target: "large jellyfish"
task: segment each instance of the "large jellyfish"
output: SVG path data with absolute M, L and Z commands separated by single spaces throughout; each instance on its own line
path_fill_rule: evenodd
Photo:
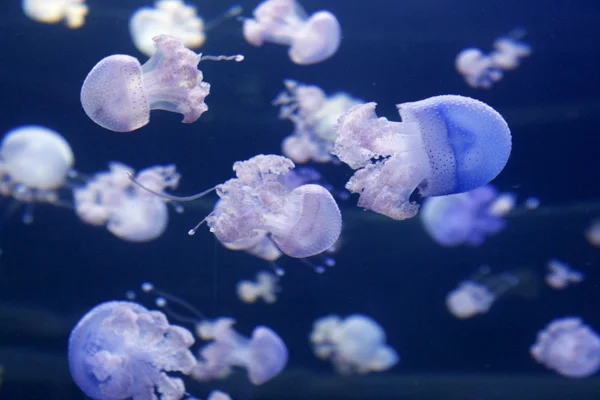
M 552 321 L 543 331 L 538 333 L 536 342 L 530 349 L 531 356 L 539 363 L 569 378 L 584 378 L 594 374 L 600 370 L 600 336 L 584 323 L 579 317 L 568 317 Z
M 265 41 L 290 46 L 288 53 L 291 60 L 296 64 L 307 65 L 320 62 L 332 56 L 338 49 L 341 39 L 341 28 L 335 16 L 327 11 L 318 11 L 309 17 L 304 10 L 296 0 L 266 0 L 253 11 L 254 19 L 248 19 L 244 21 L 243 31 L 246 41 L 254 46 L 261 46 Z
M 287 364 L 288 354 L 285 344 L 278 335 L 269 328 L 264 326 L 259 326 L 254 329 L 251 338 L 247 338 L 236 332 L 233 328 L 234 320 L 230 318 L 220 318 L 214 321 L 202 321 L 197 328 L 197 333 L 200 339 L 212 341 L 201 349 L 199 360 L 190 375 L 200 381 L 206 381 L 225 378 L 231 373 L 233 367 L 241 367 L 246 369 L 250 382 L 255 385 L 262 384 L 279 374 Z
M 473 246 L 480 246 L 485 240 L 486 236 L 500 232 L 505 227 L 505 222 L 501 215 L 493 214 L 495 201 L 499 195 L 492 185 L 486 185 L 467 192 L 445 196 L 426 198 L 420 213 L 421 220 L 428 234 L 439 244 L 443 246 L 454 246 L 462 244 L 467 244 Z
M 410 201 L 411 194 L 418 188 L 420 196 L 439 196 L 469 191 L 488 183 L 502 171 L 511 153 L 511 135 L 507 124 L 500 114 L 483 102 L 463 96 L 444 95 L 429 98 L 424 100 L 396 105 L 403 122 L 392 122 L 375 114 L 376 102 L 354 106 L 341 116 L 334 128 L 338 134 L 332 153 L 352 168 L 358 170 L 345 186 L 349 191 L 360 195 L 358 205 L 397 220 L 415 217 L 419 205 Z
M 88 396 L 96 400 L 112 400 L 133 398 L 134 400 L 181 399 L 185 393 L 184 382 L 180 378 L 169 376 L 167 372 L 178 372 L 189 374 L 197 362 L 189 349 L 194 343 L 193 335 L 187 330 L 181 327 L 170 325 L 164 314 L 158 311 L 149 311 L 137 303 L 113 301 L 101 304 L 92 309 L 80 320 L 71 333 L 69 340 L 69 365 L 72 377 L 79 388 Z
M 168 221 L 168 210 L 164 200 L 133 183 L 129 178 L 135 173 L 131 168 L 119 163 L 113 162 L 109 164 L 110 171 L 96 174 L 86 185 L 73 190 L 76 213 L 82 221 L 91 225 L 101 226 L 105 225 L 110 232 L 121 239 L 132 242 L 146 242 L 157 238 L 165 231 Z M 151 167 L 140 171 L 136 177 L 136 181 L 155 192 L 161 192 L 167 188 L 174 189 L 178 186 L 180 176 L 173 165 Z
M 564 289 L 572 284 L 580 283 L 584 279 L 584 275 L 580 272 L 573 269 L 567 264 L 556 259 L 550 259 L 547 264 L 548 270 L 549 270 L 545 278 L 546 283 L 552 288 L 558 290 Z
M 286 90 L 279 94 L 272 104 L 280 107 L 279 118 L 290 120 L 294 125 L 294 133 L 283 140 L 282 149 L 284 155 L 296 163 L 318 162 L 323 163 L 337 161 L 330 153 L 337 136 L 333 128 L 338 118 L 352 106 L 362 102 L 357 99 L 353 98 L 345 92 L 338 92 L 328 97 L 323 90 L 317 86 L 300 84 L 293 80 L 284 80 Z
M 44 23 L 54 24 L 65 20 L 67 26 L 72 29 L 80 28 L 85 22 L 85 18 L 89 11 L 88 7 L 84 4 L 86 0 L 22 0 L 22 7 L 24 12 L 30 19 Z
M 270 304 L 275 303 L 277 299 L 277 293 L 281 290 L 278 284 L 279 278 L 272 273 L 261 271 L 256 276 L 256 282 L 245 280 L 238 282 L 237 287 L 237 293 L 239 298 L 246 303 L 254 303 L 259 299 L 263 300 L 265 303 Z
M 396 350 L 385 344 L 386 336 L 384 331 L 378 323 L 366 316 L 358 314 L 353 314 L 342 320 L 339 316 L 331 315 L 323 317 L 315 321 L 310 337 L 314 352 L 319 358 L 331 360 L 337 372 L 343 374 L 378 372 L 386 370 L 392 367 L 400 360 Z
M 0 144 L 0 195 L 13 198 L 20 202 L 27 203 L 41 202 L 46 203 L 56 203 L 59 199 L 59 189 L 65 186 L 69 173 L 74 162 L 74 156 L 68 143 L 59 133 L 44 127 L 31 125 L 19 127 L 8 132 Z

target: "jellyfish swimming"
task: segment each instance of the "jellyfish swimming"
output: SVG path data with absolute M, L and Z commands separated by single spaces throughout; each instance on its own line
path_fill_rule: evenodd
M 256 276 L 256 282 L 245 280 L 238 282 L 237 287 L 237 294 L 241 301 L 249 304 L 254 303 L 259 299 L 268 304 L 272 304 L 276 302 L 277 298 L 277 294 L 281 289 L 278 284 L 279 280 L 277 276 L 269 272 L 261 271 Z
M 51 24 L 59 23 L 64 20 L 68 28 L 74 29 L 82 27 L 85 22 L 85 18 L 89 11 L 88 7 L 85 3 L 86 0 L 22 0 L 22 7 L 25 14 L 31 19 L 39 22 Z
M 156 47 L 153 38 L 163 34 L 175 37 L 181 40 L 184 46 L 190 49 L 198 48 L 202 46 L 206 39 L 204 22 L 202 18 L 196 14 L 196 7 L 186 4 L 181 0 L 159 0 L 155 2 L 154 7 L 141 7 L 130 17 L 129 24 L 129 28 L 131 36 L 136 47 L 140 52 L 149 57 L 155 53 Z
M 431 197 L 425 199 L 420 214 L 421 220 L 426 231 L 435 242 L 443 246 L 456 246 L 462 244 L 473 246 L 479 246 L 485 241 L 486 236 L 498 233 L 505 227 L 505 220 L 499 215 L 492 213 L 494 203 L 499 195 L 495 188 L 491 185 L 484 185 L 471 191 L 447 196 Z
M 261 385 L 279 374 L 287 364 L 288 354 L 286 345 L 277 334 L 269 328 L 264 326 L 258 326 L 253 330 L 251 338 L 247 338 L 236 332 L 233 328 L 235 320 L 228 318 L 220 318 L 213 321 L 203 321 L 197 327 L 197 334 L 202 340 L 212 341 L 201 349 L 199 360 L 191 372 L 192 377 L 200 381 L 206 381 L 225 378 L 232 372 L 233 367 L 241 367 L 246 369 L 250 382 L 255 385 Z
M 338 134 L 332 153 L 356 171 L 345 186 L 350 192 L 360 194 L 357 206 L 400 220 L 414 217 L 418 211 L 419 205 L 410 201 L 410 197 L 417 188 L 420 196 L 440 196 L 470 191 L 488 183 L 502 171 L 511 153 L 511 134 L 506 122 L 499 113 L 483 102 L 467 97 L 452 95 L 442 95 L 415 102 L 396 105 L 403 122 L 392 122 L 375 114 L 376 103 L 368 103 L 354 106 L 341 116 L 334 128 Z
M 50 129 L 40 126 L 30 125 L 13 129 L 6 134 L 0 144 L 0 195 L 13 198 L 22 203 L 47 203 L 54 204 L 59 201 L 59 190 L 65 185 L 74 162 L 74 155 L 67 141 L 58 133 Z
M 450 292 L 446 298 L 446 305 L 451 314 L 459 319 L 467 319 L 477 315 L 487 313 L 493 304 L 498 298 L 509 290 L 515 287 L 519 283 L 519 279 L 513 273 L 504 273 L 497 275 L 493 275 L 488 267 L 482 267 L 468 280 L 461 282 L 458 287 Z
M 585 230 L 584 235 L 586 239 L 592 246 L 596 247 L 600 247 L 600 219 L 595 219 L 590 223 L 589 227 Z
M 568 378 L 584 378 L 592 375 L 600 370 L 600 336 L 595 332 L 578 317 L 568 317 L 554 320 L 543 330 L 538 333 L 536 342 L 530 348 L 531 355 L 537 362 L 551 369 Z
M 76 213 L 81 220 L 90 225 L 101 226 L 105 225 L 108 231 L 123 240 L 131 242 L 146 242 L 156 239 L 164 233 L 168 223 L 168 210 L 164 199 L 158 197 L 136 185 L 128 178 L 134 174 L 134 169 L 120 163 L 112 162 L 109 166 L 109 171 L 96 174 L 86 185 L 75 188 L 73 192 Z M 139 172 L 136 176 L 136 181 L 156 192 L 161 192 L 168 188 L 173 190 L 178 186 L 180 178 L 174 165 L 149 167 Z
M 550 259 L 547 264 L 548 272 L 545 278 L 546 283 L 552 288 L 558 290 L 564 289 L 572 284 L 581 283 L 585 276 L 580 272 L 573 269 L 567 264 L 556 259 Z
M 72 331 L 69 338 L 68 353 L 69 368 L 74 381 L 85 394 L 95 400 L 136 399 L 140 400 L 167 399 L 180 399 L 186 394 L 183 380 L 177 377 L 170 376 L 168 372 L 179 372 L 189 374 L 197 362 L 189 349 L 194 343 L 193 335 L 188 330 L 178 326 L 170 325 L 165 315 L 158 311 L 150 311 L 136 303 L 120 301 L 111 301 L 96 306 L 81 319 Z
M 319 358 L 331 361 L 338 373 L 346 375 L 356 373 L 361 374 L 384 371 L 394 366 L 400 360 L 396 351 L 386 344 L 386 334 L 379 324 L 369 317 L 355 313 L 343 319 L 336 315 L 325 316 L 315 321 L 310 337 L 314 352 Z
M 308 65 L 318 63 L 332 56 L 338 49 L 341 39 L 341 29 L 337 18 L 328 11 L 320 11 L 308 16 L 297 0 L 265 0 L 253 12 L 254 18 L 245 19 L 243 27 L 243 33 L 247 42 L 254 46 L 260 46 L 265 42 L 269 42 L 289 46 L 288 56 L 293 62 L 300 65 Z
M 272 104 L 280 107 L 279 118 L 291 121 L 295 125 L 293 134 L 285 138 L 282 143 L 282 153 L 296 163 L 301 163 L 315 162 L 319 163 L 336 162 L 336 158 L 330 154 L 337 135 L 333 128 L 338 118 L 352 106 L 362 102 L 352 97 L 346 93 L 340 92 L 327 96 L 323 90 L 317 86 L 301 84 L 293 80 L 284 80 L 285 90 L 276 97 Z

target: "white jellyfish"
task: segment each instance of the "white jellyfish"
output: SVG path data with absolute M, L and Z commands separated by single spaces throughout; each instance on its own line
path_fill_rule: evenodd
M 287 364 L 288 354 L 285 344 L 277 334 L 267 327 L 259 326 L 254 329 L 251 338 L 246 338 L 235 331 L 232 326 L 236 322 L 230 318 L 220 318 L 214 321 L 204 321 L 197 325 L 197 334 L 202 340 L 212 341 L 201 349 L 199 359 L 190 376 L 200 381 L 206 381 L 225 378 L 232 372 L 233 367 L 241 367 L 246 369 L 250 382 L 255 385 L 262 384 L 279 374 Z
M 304 10 L 296 0 L 266 0 L 257 7 L 253 12 L 254 19 L 248 19 L 244 21 L 243 31 L 246 41 L 254 46 L 260 46 L 265 42 L 271 42 L 283 45 L 290 46 L 288 53 L 291 60 L 296 64 L 307 65 L 320 62 L 332 56 L 338 49 L 341 39 L 341 29 L 339 23 L 334 15 L 327 11 L 318 11 L 309 17 Z
M 0 144 L 0 195 L 13 198 L 20 202 L 27 203 L 41 202 L 46 203 L 56 203 L 59 199 L 59 190 L 66 184 L 70 170 L 74 162 L 74 156 L 68 143 L 61 135 L 54 131 L 44 127 L 31 125 L 19 127 L 7 133 Z
M 300 84 L 293 80 L 284 80 L 286 90 L 277 95 L 272 104 L 280 107 L 279 119 L 289 119 L 294 125 L 294 133 L 283 140 L 282 149 L 284 155 L 296 163 L 316 162 L 320 163 L 333 162 L 338 160 L 330 154 L 337 136 L 333 128 L 339 117 L 351 107 L 362 102 L 341 91 L 328 97 L 318 86 Z
M 168 222 L 168 211 L 165 200 L 140 187 L 130 180 L 129 176 L 133 176 L 134 170 L 120 163 L 112 162 L 109 166 L 109 171 L 96 174 L 86 185 L 73 190 L 75 210 L 80 219 L 88 224 L 99 226 L 105 225 L 110 232 L 121 239 L 132 242 L 145 242 L 155 239 L 163 234 Z M 180 176 L 173 165 L 151 167 L 140 171 L 136 177 L 136 181 L 155 192 L 161 192 L 167 188 L 174 189 L 178 186 Z
M 313 351 L 319 358 L 331 361 L 339 374 L 350 374 L 354 373 L 363 374 L 384 371 L 392 367 L 400 360 L 396 351 L 386 344 L 386 336 L 384 331 L 378 323 L 366 316 L 358 314 L 353 314 L 342 320 L 339 316 L 331 315 L 317 319 L 313 325 L 313 330 L 310 335 L 310 340 L 313 346 Z
M 22 0 L 22 7 L 24 12 L 30 19 L 44 23 L 54 24 L 65 20 L 67 26 L 72 29 L 80 28 L 85 22 L 85 18 L 88 14 L 89 10 L 84 0 Z
M 591 245 L 596 247 L 600 247 L 600 219 L 596 219 L 595 221 L 594 219 L 584 233 L 584 235 L 587 240 Z
M 278 284 L 278 277 L 275 275 L 268 272 L 261 271 L 256 276 L 256 282 L 245 280 L 240 281 L 237 285 L 237 292 L 239 299 L 246 303 L 254 303 L 259 299 L 263 300 L 265 303 L 270 304 L 275 303 L 277 299 L 276 294 L 281 290 Z
M 549 270 L 545 278 L 546 283 L 552 288 L 558 290 L 564 289 L 572 284 L 580 283 L 584 279 L 584 275 L 580 272 L 573 269 L 567 264 L 555 259 L 550 259 L 547 264 L 548 270 Z
M 539 363 L 569 378 L 584 378 L 594 374 L 600 370 L 600 336 L 584 323 L 579 317 L 568 317 L 552 321 L 543 331 L 538 332 L 536 343 L 530 347 L 531 356 Z
M 459 286 L 448 294 L 446 298 L 446 305 L 451 314 L 459 319 L 467 319 L 477 315 L 487 313 L 498 297 L 517 285 L 520 281 L 516 276 L 510 273 L 504 273 L 497 275 L 492 275 L 489 267 L 482 267 L 478 271 L 470 280 L 460 282 Z

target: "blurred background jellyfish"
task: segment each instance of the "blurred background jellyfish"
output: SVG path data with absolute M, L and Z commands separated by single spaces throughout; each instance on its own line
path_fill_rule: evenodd
M 301 6 L 294 0 L 265 0 L 253 12 L 254 19 L 250 18 L 244 20 L 243 33 L 246 41 L 253 46 L 260 46 L 265 42 L 271 42 L 283 45 L 290 46 L 288 54 L 293 62 L 300 65 L 307 65 L 320 62 L 332 56 L 338 49 L 341 39 L 341 28 L 335 16 L 327 11 L 318 11 L 309 17 Z
M 366 316 L 358 314 L 353 314 L 344 319 L 336 315 L 329 315 L 316 320 L 313 325 L 313 330 L 310 335 L 310 341 L 313 347 L 313 351 L 319 358 L 331 361 L 338 373 L 346 375 L 354 373 L 363 374 L 384 371 L 392 367 L 400 360 L 396 351 L 386 344 L 386 336 L 384 331 L 378 323 Z
M 278 277 L 275 275 L 261 270 L 256 276 L 256 282 L 245 280 L 238 282 L 237 287 L 237 295 L 243 302 L 251 304 L 260 299 L 266 303 L 271 304 L 275 303 L 277 299 L 276 295 L 281 289 L 278 283 Z
M 164 314 L 158 311 L 149 311 L 138 304 L 129 302 L 113 301 L 101 304 L 92 309 L 80 320 L 71 333 L 69 340 L 69 366 L 72 377 L 79 388 L 88 396 L 96 400 L 133 399 L 144 400 L 163 399 L 180 399 L 186 394 L 183 379 L 167 375 L 168 371 L 189 374 L 197 362 L 189 349 L 194 343 L 193 335 L 187 330 L 181 327 L 170 325 Z
M 547 264 L 548 272 L 545 278 L 546 283 L 552 288 L 558 290 L 564 289 L 572 284 L 581 283 L 585 276 L 580 272 L 573 269 L 567 264 L 556 259 L 550 259 Z
M 204 22 L 201 17 L 196 15 L 196 7 L 186 4 L 181 0 L 159 0 L 155 2 L 154 7 L 143 7 L 137 10 L 131 17 L 129 23 L 129 28 L 131 36 L 136 47 L 140 52 L 149 57 L 155 53 L 156 47 L 153 38 L 159 35 L 163 34 L 175 37 L 181 40 L 184 46 L 191 49 L 195 49 L 201 47 L 204 43 L 206 39 L 204 26 Z
M 134 174 L 134 169 L 119 163 L 113 162 L 109 164 L 109 171 L 96 174 L 85 186 L 74 188 L 73 193 L 76 213 L 81 220 L 88 224 L 98 226 L 106 225 L 108 231 L 123 240 L 134 242 L 145 242 L 153 240 L 161 236 L 167 227 L 168 219 L 168 211 L 165 200 L 142 188 L 128 178 Z M 180 176 L 173 165 L 150 167 L 139 172 L 136 176 L 136 181 L 155 192 L 159 193 L 167 188 L 174 189 L 178 186 Z
M 86 17 L 89 11 L 88 7 L 84 4 L 86 0 L 22 0 L 22 7 L 25 14 L 31 19 L 39 22 L 53 24 L 58 23 L 64 20 L 67 26 L 72 29 L 80 28 L 84 25 Z
M 589 226 L 584 233 L 584 235 L 587 240 L 592 246 L 596 247 L 600 247 L 600 219 L 596 219 L 591 222 Z
M 279 119 L 289 119 L 294 125 L 294 130 L 293 134 L 285 138 L 282 144 L 282 150 L 284 155 L 296 163 L 302 163 L 313 162 L 322 163 L 338 161 L 330 154 L 337 135 L 333 128 L 339 117 L 351 107 L 362 102 L 341 91 L 328 97 L 322 89 L 316 86 L 300 84 L 293 80 L 284 80 L 286 90 L 278 94 L 272 104 L 280 107 Z
M 420 217 L 426 231 L 434 241 L 443 246 L 456 246 L 462 244 L 478 246 L 485 242 L 486 236 L 498 233 L 505 227 L 505 222 L 501 215 L 493 214 L 494 204 L 499 195 L 495 188 L 491 185 L 486 185 L 467 192 L 447 196 L 431 197 L 425 199 L 420 213 Z
M 530 351 L 533 358 L 539 363 L 550 369 L 554 370 L 560 374 L 569 378 L 584 378 L 595 374 L 600 368 L 600 336 L 584 323 L 579 317 L 568 317 L 554 320 L 543 330 L 538 333 L 536 342 L 531 346 Z
M 519 284 L 519 278 L 515 275 L 511 273 L 503 273 L 496 275 L 492 275 L 489 267 L 484 266 L 479 269 L 476 274 L 466 281 L 460 282 L 459 286 L 448 294 L 446 298 L 446 305 L 451 314 L 459 319 L 467 319 L 477 315 L 487 313 L 495 301 L 502 295 Z
M 469 191 L 488 183 L 500 173 L 506 164 L 511 152 L 511 134 L 506 122 L 499 113 L 485 103 L 464 96 L 442 95 L 419 101 L 396 105 L 403 122 L 392 122 L 375 114 L 376 102 L 354 106 L 341 116 L 334 128 L 339 135 L 331 152 L 356 171 L 345 186 L 349 191 L 360 195 L 358 206 L 400 220 L 414 217 L 418 211 L 419 205 L 410 201 L 410 197 L 417 188 L 420 196 L 439 196 Z
M 232 371 L 233 367 L 246 368 L 250 382 L 255 385 L 261 385 L 279 374 L 287 364 L 288 354 L 285 344 L 278 335 L 269 328 L 264 326 L 259 326 L 254 329 L 251 338 L 247 338 L 236 332 L 233 328 L 235 320 L 228 318 L 220 318 L 213 321 L 204 321 L 199 324 L 196 329 L 198 337 L 203 340 L 212 341 L 201 349 L 199 359 L 190 376 L 200 381 L 206 381 L 226 378 Z

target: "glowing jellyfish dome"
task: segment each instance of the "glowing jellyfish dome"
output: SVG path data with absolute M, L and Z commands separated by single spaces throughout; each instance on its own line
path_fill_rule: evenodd
M 39 22 L 53 24 L 58 23 L 64 20 L 67 26 L 72 29 L 80 28 L 84 25 L 86 17 L 89 11 L 88 7 L 84 4 L 86 0 L 22 0 L 22 7 L 25 14 L 31 19 Z

